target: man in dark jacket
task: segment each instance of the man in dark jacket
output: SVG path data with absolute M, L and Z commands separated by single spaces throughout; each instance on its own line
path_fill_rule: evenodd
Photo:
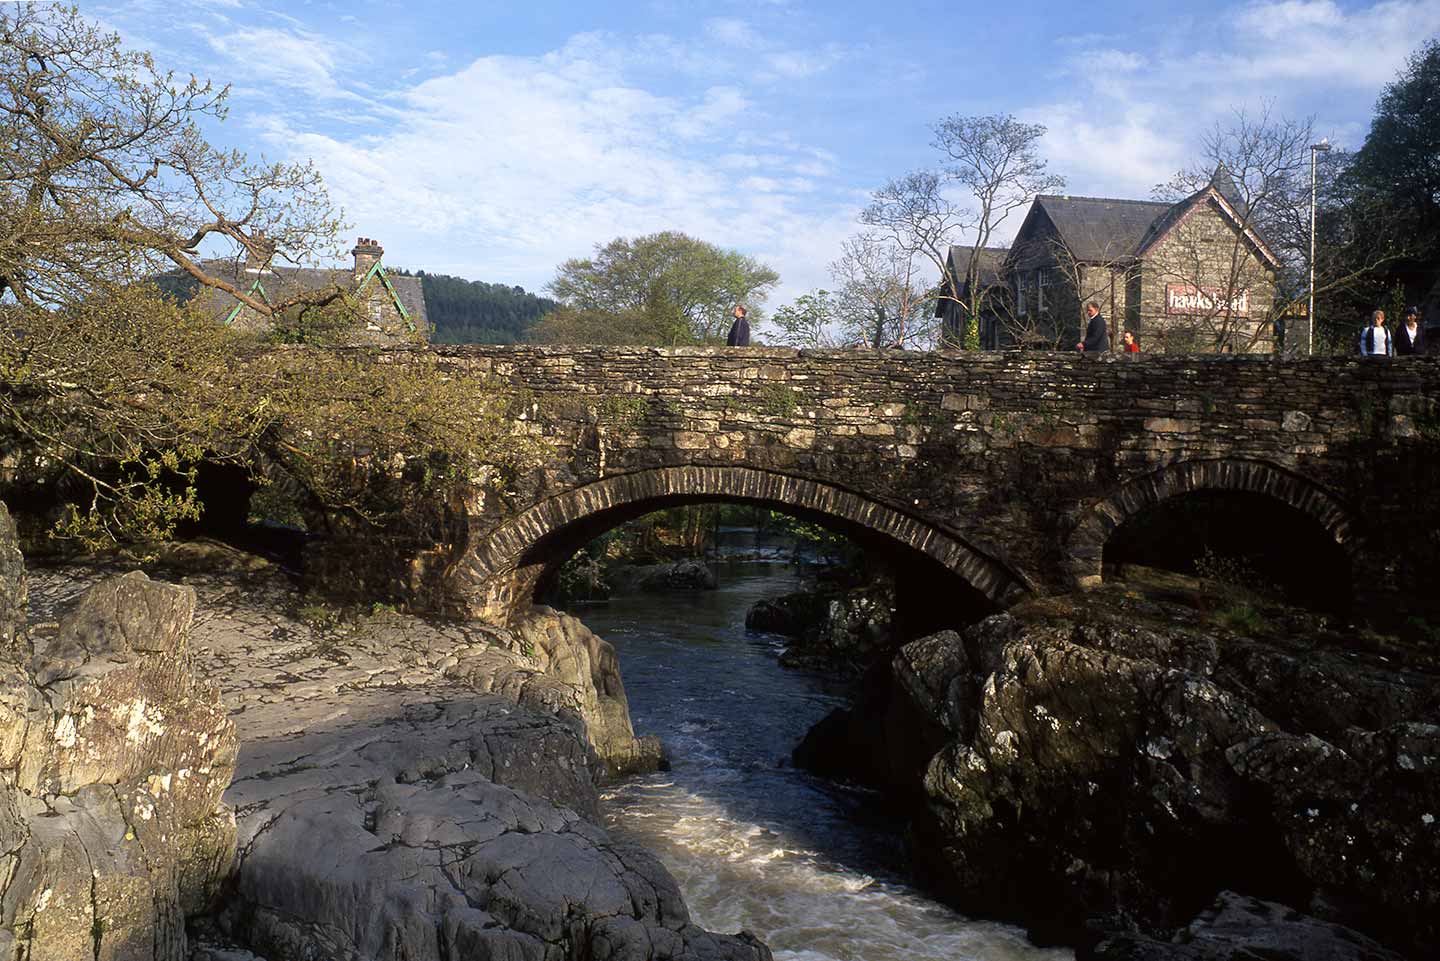
M 1393 346 L 1396 355 L 1417 355 L 1426 352 L 1423 329 L 1419 323 L 1419 309 L 1411 305 L 1405 311 L 1402 321 L 1393 332 Z
M 1084 309 L 1088 322 L 1083 341 L 1077 344 L 1077 349 L 1084 353 L 1095 353 L 1108 352 L 1110 348 L 1108 333 L 1108 326 L 1096 303 L 1092 301 L 1087 303 Z
M 750 345 L 750 327 L 746 319 L 747 309 L 742 305 L 737 304 L 733 310 L 734 321 L 727 337 L 727 345 L 733 347 L 745 347 Z

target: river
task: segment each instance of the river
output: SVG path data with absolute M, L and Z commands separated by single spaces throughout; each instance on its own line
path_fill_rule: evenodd
M 821 676 L 778 666 L 779 638 L 745 632 L 744 615 L 754 601 L 797 589 L 795 571 L 781 562 L 725 562 L 717 591 L 619 596 L 606 606 L 578 611 L 585 623 L 617 648 L 636 733 L 660 735 L 674 764 L 671 771 L 625 780 L 604 795 L 608 827 L 654 852 L 677 878 L 697 924 L 723 933 L 748 929 L 769 944 L 778 958 L 794 961 L 876 961 L 927 959 L 1005 961 L 1066 961 L 1071 951 L 1036 948 L 1014 927 L 970 920 L 925 896 L 905 881 L 903 844 L 895 820 L 877 812 L 873 796 L 815 778 L 790 766 L 789 753 L 811 725 L 844 701 L 842 690 Z

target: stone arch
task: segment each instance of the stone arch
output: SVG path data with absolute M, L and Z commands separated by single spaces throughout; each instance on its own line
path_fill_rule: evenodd
M 841 487 L 771 471 L 735 466 L 683 466 L 652 469 L 608 477 L 543 500 L 476 540 L 452 576 L 469 614 L 504 620 L 529 598 L 546 565 L 561 553 L 571 552 L 616 523 L 674 504 L 721 500 L 764 503 L 821 518 L 831 519 L 880 535 L 930 557 L 966 581 L 998 606 L 1007 607 L 1034 593 L 1033 587 L 1020 575 L 953 534 L 882 503 Z
M 1241 491 L 1266 495 L 1314 519 L 1352 559 L 1359 550 L 1357 520 L 1338 498 L 1310 480 L 1278 466 L 1259 460 L 1221 458 L 1182 461 L 1127 482 L 1112 494 L 1085 509 L 1067 544 L 1066 560 L 1069 576 L 1076 587 L 1091 587 L 1101 582 L 1104 548 L 1112 533 L 1124 522 L 1146 508 L 1183 493 L 1208 490 Z

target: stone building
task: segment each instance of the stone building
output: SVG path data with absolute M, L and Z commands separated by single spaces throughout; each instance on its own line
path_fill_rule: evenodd
M 420 277 L 391 276 L 383 264 L 384 249 L 375 240 L 361 237 L 352 251 L 353 265 L 349 268 L 315 268 L 279 266 L 273 263 L 273 249 L 268 248 L 261 233 L 257 251 L 248 252 L 244 260 L 229 258 L 206 260 L 200 266 L 209 274 L 224 280 L 270 304 L 280 304 L 304 293 L 336 286 L 356 297 L 364 312 L 364 326 L 354 331 L 353 340 L 363 343 L 392 344 L 429 340 L 430 331 Z M 276 322 L 216 288 L 203 288 L 196 294 L 205 310 L 224 324 L 240 329 L 267 333 Z
M 1080 339 L 1084 303 L 1094 301 L 1108 320 L 1112 344 L 1118 344 L 1123 330 L 1132 330 L 1146 352 L 1234 352 L 1261 353 L 1273 350 L 1273 312 L 1279 260 L 1249 222 L 1243 204 L 1222 169 L 1206 187 L 1176 203 L 1045 195 L 1036 197 L 1009 250 L 994 273 L 982 272 L 992 285 L 982 294 L 981 343 L 986 348 L 1019 347 L 1069 349 Z M 950 329 L 960 322 L 969 291 L 963 280 L 971 248 L 951 248 L 951 276 L 959 278 L 960 298 L 942 299 L 937 311 Z

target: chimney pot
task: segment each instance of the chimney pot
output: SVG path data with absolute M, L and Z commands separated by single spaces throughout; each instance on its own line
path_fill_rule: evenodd
M 267 237 L 266 233 L 263 229 L 255 228 L 245 245 L 246 249 L 245 268 L 247 272 L 260 272 L 269 269 L 270 263 L 274 256 L 276 247 L 275 243 Z
M 383 256 L 383 248 L 372 238 L 360 237 L 356 246 L 352 251 L 354 259 L 353 273 L 357 281 L 363 278 Z

